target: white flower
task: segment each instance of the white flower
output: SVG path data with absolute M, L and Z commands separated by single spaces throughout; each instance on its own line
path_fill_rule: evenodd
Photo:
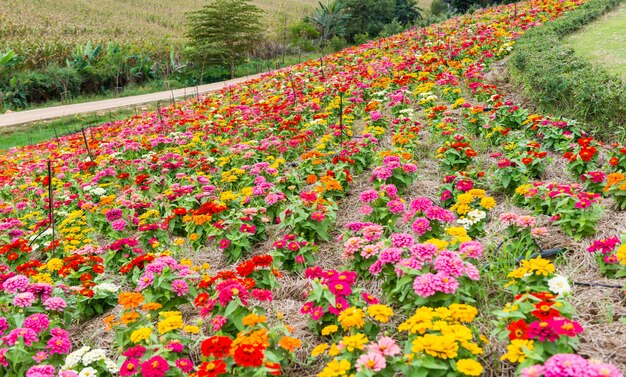
M 100 187 L 96 187 L 92 192 L 96 195 L 101 196 L 105 194 L 106 194 L 106 190 Z
M 99 291 L 109 292 L 114 293 L 118 291 L 120 287 L 112 283 L 102 283 L 94 287 L 94 291 L 98 292 Z
M 106 357 L 106 353 L 107 352 L 102 349 L 95 349 L 89 352 L 88 352 L 83 356 L 82 361 L 83 365 L 87 366 L 94 362 L 104 360 Z
M 98 374 L 97 370 L 91 367 L 88 367 L 84 369 L 79 373 L 79 377 L 97 377 L 98 375 Z
M 104 360 L 104 363 L 107 370 L 108 371 L 112 374 L 115 374 L 119 372 L 119 368 L 118 368 L 117 364 L 110 359 L 108 359 L 108 358 Z
M 81 360 L 81 359 L 86 352 L 90 350 L 90 347 L 86 346 L 84 346 L 79 349 L 71 353 L 66 357 L 64 366 L 62 367 L 65 369 L 73 369 Z
M 559 275 L 557 275 L 548 281 L 548 286 L 551 291 L 556 294 L 563 295 L 568 295 L 571 291 L 571 287 L 566 277 Z

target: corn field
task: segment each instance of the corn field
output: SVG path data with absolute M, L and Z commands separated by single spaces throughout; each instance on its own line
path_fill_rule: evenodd
M 97 0 L 0 0 L 0 49 L 12 48 L 23 60 L 23 64 L 32 67 L 41 67 L 53 62 L 63 63 L 77 45 L 83 45 L 88 41 L 105 43 L 111 41 L 122 45 L 131 46 L 133 50 L 154 56 L 168 55 L 172 47 L 177 50 L 183 45 L 185 30 L 185 13 L 200 9 L 208 0 Z M 251 1 L 265 11 L 269 26 L 282 24 L 286 18 L 290 22 L 294 22 L 311 11 L 317 4 L 317 0 L 256 0 Z

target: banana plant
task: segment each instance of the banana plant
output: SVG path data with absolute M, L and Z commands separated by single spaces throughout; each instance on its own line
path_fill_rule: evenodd
M 4 71 L 4 69 L 8 68 L 16 64 L 18 60 L 18 55 L 13 50 L 9 49 L 6 52 L 0 51 L 0 73 Z

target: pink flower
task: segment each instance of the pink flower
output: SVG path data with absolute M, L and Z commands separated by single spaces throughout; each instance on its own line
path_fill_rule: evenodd
M 423 244 L 418 244 L 414 245 L 411 249 L 411 256 L 419 260 L 424 261 L 428 261 L 432 260 L 433 256 L 438 253 L 438 248 L 434 245 L 430 243 Z
M 591 377 L 592 369 L 589 367 L 589 363 L 585 359 L 578 355 L 574 354 L 558 354 L 549 358 L 544 364 L 544 376 L 547 377 Z
M 384 336 L 379 339 L 377 343 L 372 343 L 368 346 L 368 350 L 372 352 L 378 353 L 385 356 L 394 356 L 400 354 L 401 351 L 400 348 L 393 339 L 389 337 Z
M 181 279 L 177 279 L 172 282 L 171 287 L 172 285 L 172 290 L 175 292 L 178 297 L 183 296 L 189 292 L 189 288 L 187 284 L 184 280 Z
M 111 223 L 112 229 L 116 230 L 117 231 L 123 231 L 125 228 L 127 224 L 125 220 L 121 219 L 117 219 L 119 220 L 116 220 Z
M 404 203 L 397 199 L 395 199 L 387 203 L 387 207 L 391 213 L 396 214 L 396 215 L 401 213 L 404 212 L 405 208 Z
M 166 348 L 172 352 L 176 353 L 180 353 L 183 352 L 184 348 L 184 345 L 178 340 L 170 340 L 166 346 L 164 347 Z
M 121 377 L 125 377 L 132 376 L 138 373 L 140 369 L 140 365 L 141 361 L 137 358 L 133 357 L 127 357 L 127 358 L 122 365 L 120 369 L 120 375 Z
M 410 208 L 414 210 L 415 211 L 422 211 L 422 212 L 426 211 L 432 207 L 433 205 L 431 200 L 425 197 L 419 197 L 410 202 Z
M 373 212 L 373 208 L 372 207 L 368 205 L 365 205 L 360 208 L 359 213 L 365 216 L 367 216 Z
M 193 371 L 194 367 L 193 363 L 190 359 L 186 358 L 182 358 L 175 361 L 175 363 L 176 367 L 185 373 L 189 373 Z
M 372 224 L 364 227 L 362 229 L 363 236 L 367 241 L 372 242 L 378 240 L 382 235 L 384 231 L 383 227 L 381 225 L 377 224 Z
M 536 225 L 536 220 L 533 216 L 521 215 L 523 216 L 519 216 L 515 221 L 515 224 L 520 227 L 523 227 L 530 228 Z
M 38 341 L 37 333 L 31 329 L 27 328 L 17 328 L 13 330 L 7 335 L 3 338 L 4 342 L 10 346 L 12 346 L 18 342 L 19 338 L 21 338 L 26 346 L 29 346 Z
M 212 325 L 213 331 L 217 332 L 218 331 L 222 328 L 225 323 L 226 325 L 227 319 L 228 318 L 219 315 L 212 319 L 211 319 L 209 323 Z
M 50 355 L 58 354 L 62 355 L 67 354 L 71 351 L 71 343 L 68 337 L 60 336 L 53 336 L 48 342 L 46 348 L 50 353 Z
M 391 237 L 393 246 L 398 248 L 407 247 L 411 247 L 414 243 L 415 242 L 413 237 L 409 234 L 403 233 L 394 233 Z
M 223 250 L 229 247 L 230 243 L 231 243 L 229 239 L 223 238 L 219 243 L 219 248 Z
M 365 204 L 368 204 L 374 202 L 378 197 L 378 192 L 372 188 L 361 193 L 360 197 L 360 201 Z
M 55 369 L 52 365 L 37 365 L 28 369 L 26 373 L 26 377 L 54 377 Z
M 413 288 L 415 292 L 418 296 L 424 297 L 428 297 L 434 295 L 437 290 L 437 282 L 434 274 L 430 273 L 426 273 L 426 274 L 416 277 L 413 284 Z
M 123 214 L 122 210 L 117 208 L 113 208 L 106 212 L 105 217 L 107 221 L 111 223 L 114 221 L 122 218 Z
M 2 285 L 3 289 L 8 293 L 12 293 L 21 292 L 25 291 L 29 285 L 29 280 L 27 276 L 21 275 L 16 275 L 11 277 L 5 281 Z
M 516 222 L 519 216 L 519 215 L 513 212 L 506 212 L 508 213 L 504 213 L 499 216 L 499 220 L 504 223 L 508 225 L 509 224 Z
M 270 290 L 262 289 L 253 289 L 251 293 L 254 298 L 260 301 L 264 301 L 271 302 L 273 298 L 272 297 L 272 293 Z
M 34 302 L 36 298 L 35 297 L 33 293 L 29 292 L 23 292 L 16 295 L 15 296 L 13 302 L 16 307 L 30 307 Z
M 305 260 L 304 259 L 303 255 L 297 255 L 294 260 L 295 260 L 296 263 L 300 264 L 304 263 Z
M 37 363 L 41 363 L 41 362 L 46 360 L 49 356 L 45 351 L 39 351 L 31 358 Z
M 592 371 L 592 375 L 595 377 L 623 377 L 623 375 L 618 368 L 611 364 L 603 363 L 592 360 L 589 361 L 589 366 Z
M 458 277 L 464 275 L 465 268 L 463 260 L 455 253 L 448 250 L 443 250 L 435 259 L 433 263 L 434 267 L 437 272 L 442 272 L 448 275 Z
M 544 369 L 543 366 L 539 365 L 534 365 L 529 367 L 522 369 L 520 376 L 521 377 L 541 377 L 543 374 Z
M 374 352 L 370 352 L 363 355 L 356 361 L 356 368 L 358 372 L 360 372 L 365 369 L 370 370 L 377 372 L 385 368 L 386 366 L 386 361 L 384 356 L 379 353 Z
M 367 304 L 371 305 L 378 304 L 379 301 L 375 297 L 368 293 L 364 292 L 362 293 L 362 297 Z
M 417 166 L 414 164 L 409 163 L 405 163 L 402 167 L 403 172 L 412 173 L 417 171 Z
M 159 356 L 154 356 L 141 364 L 141 373 L 143 377 L 162 377 L 168 372 L 170 368 L 168 363 L 163 357 Z
M 483 250 L 483 246 L 480 242 L 476 241 L 469 241 L 461 244 L 459 249 L 459 253 L 464 256 L 470 258 L 476 259 L 482 256 Z
M 375 110 L 371 112 L 370 113 L 370 117 L 373 122 L 374 120 L 374 122 L 379 120 L 382 119 L 382 115 L 379 111 Z
M 317 194 L 314 192 L 302 192 L 300 195 L 300 197 L 303 201 L 308 202 L 315 202 L 317 199 Z
M 32 329 L 34 331 L 39 334 L 44 330 L 47 329 L 50 323 L 48 316 L 44 314 L 34 314 L 24 319 L 23 327 Z
M 57 311 L 62 312 L 63 310 L 67 305 L 64 299 L 59 297 L 50 297 L 44 301 L 44 307 L 49 311 Z
M 316 221 L 318 222 L 322 222 L 325 218 L 325 214 L 322 212 L 316 211 L 311 214 L 311 219 Z
M 8 350 L 7 348 L 0 348 L 0 366 L 8 367 L 8 360 L 7 360 L 5 355 Z
M 454 294 L 459 286 L 458 282 L 455 278 L 444 273 L 439 272 L 435 276 L 436 283 L 438 291 L 448 294 Z

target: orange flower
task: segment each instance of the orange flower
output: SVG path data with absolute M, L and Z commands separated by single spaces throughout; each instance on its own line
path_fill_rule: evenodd
M 309 174 L 306 179 L 307 184 L 313 184 L 317 182 L 318 180 L 317 176 L 313 174 Z
M 136 321 L 140 317 L 139 313 L 135 312 L 136 311 L 132 311 L 130 312 L 124 313 L 121 318 L 121 322 L 125 325 L 127 325 Z
M 145 311 L 154 311 L 159 309 L 163 306 L 161 304 L 157 303 L 147 303 L 142 306 L 142 310 Z
M 278 343 L 280 347 L 281 347 L 290 352 L 293 352 L 296 348 L 300 348 L 302 344 L 302 343 L 299 339 L 287 336 L 285 336 L 280 339 Z
M 243 316 L 242 322 L 244 325 L 249 326 L 253 326 L 259 323 L 265 323 L 267 319 L 267 317 L 263 315 L 259 316 L 253 313 L 252 313 L 248 315 L 244 317 Z
M 141 304 L 143 302 L 144 298 L 142 294 L 138 292 L 123 292 L 118 295 L 118 303 L 125 309 L 133 309 L 138 308 Z

